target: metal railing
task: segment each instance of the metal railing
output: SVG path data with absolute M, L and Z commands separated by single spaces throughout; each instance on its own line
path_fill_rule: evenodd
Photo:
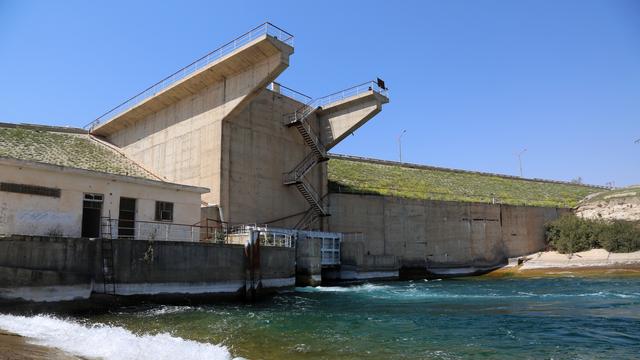
M 166 222 L 138 221 L 124 220 L 109 218 L 102 218 L 102 229 L 109 229 L 110 232 L 103 232 L 102 236 L 107 238 L 114 239 L 146 240 L 149 241 L 175 241 L 198 242 L 215 242 L 224 243 L 226 240 L 226 233 L 222 228 L 210 226 L 179 224 Z
M 326 157 L 326 151 L 319 138 L 314 131 L 309 122 L 301 121 L 299 124 L 301 128 L 300 130 L 302 135 L 305 136 L 305 134 L 310 140 L 310 146 L 315 153 L 320 157 Z
M 301 180 L 303 176 L 307 173 L 319 162 L 319 158 L 315 152 L 311 152 L 292 170 L 283 174 L 283 183 L 287 185 L 295 183 Z
M 322 238 L 321 251 L 321 265 L 340 265 L 340 244 L 341 240 L 339 236 L 335 238 Z
M 303 195 L 308 201 L 319 217 L 320 216 L 324 216 L 328 214 L 325 208 L 322 203 L 322 199 L 319 197 L 318 193 L 314 187 L 309 183 L 303 179 L 301 181 L 296 183 L 296 186 Z
M 272 82 L 268 87 L 268 89 L 275 92 L 285 96 L 293 99 L 304 104 L 309 103 L 312 99 L 311 97 L 281 84 L 276 82 Z
M 86 125 L 84 127 L 90 131 L 107 119 L 111 119 L 124 112 L 130 109 L 144 100 L 153 96 L 167 88 L 182 79 L 241 47 L 262 36 L 266 35 L 271 36 L 293 47 L 293 35 L 267 21 L 196 60 L 154 84 L 137 94 L 111 109 Z
M 273 228 L 266 225 L 245 225 L 247 224 L 231 227 L 229 231 L 230 235 L 248 235 L 252 232 L 259 232 L 260 246 L 289 247 L 295 247 L 295 241 L 297 237 L 297 232 L 291 229 Z
M 343 233 L 314 231 L 300 231 L 299 236 L 306 236 L 307 238 L 311 238 L 319 240 L 321 245 L 320 253 L 321 257 L 321 265 L 326 266 L 339 265 L 340 263 L 341 244 L 343 235 Z
M 308 102 L 294 112 L 286 115 L 284 121 L 286 125 L 300 120 L 305 118 L 319 107 L 367 92 L 371 91 L 387 96 L 388 90 L 379 86 L 377 82 L 373 81 L 367 81 L 367 82 L 336 92 Z

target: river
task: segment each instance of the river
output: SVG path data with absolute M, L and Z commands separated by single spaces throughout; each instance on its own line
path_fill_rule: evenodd
M 278 294 L 253 304 L 224 303 L 194 306 L 143 305 L 116 309 L 109 313 L 71 317 L 60 315 L 0 315 L 0 328 L 34 338 L 35 343 L 56 347 L 81 356 L 109 359 L 231 359 L 235 357 L 250 359 L 598 359 L 631 359 L 640 357 L 640 277 L 582 277 L 525 278 L 471 278 L 437 281 L 422 280 L 366 284 L 347 287 L 301 288 Z

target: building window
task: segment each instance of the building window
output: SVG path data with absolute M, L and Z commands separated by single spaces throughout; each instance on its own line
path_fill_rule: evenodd
M 30 185 L 24 184 L 8 183 L 2 182 L 0 185 L 0 191 L 19 193 L 24 194 L 45 196 L 59 198 L 61 193 L 61 189 Z
M 156 203 L 155 220 L 158 221 L 173 221 L 173 203 L 169 202 L 165 202 L 157 201 Z

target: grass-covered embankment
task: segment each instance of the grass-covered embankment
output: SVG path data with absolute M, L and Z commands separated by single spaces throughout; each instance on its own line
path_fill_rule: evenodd
M 328 163 L 329 186 L 330 192 L 384 195 L 418 199 L 490 203 L 494 202 L 503 204 L 556 207 L 573 207 L 586 196 L 604 190 L 597 187 L 577 184 L 530 179 L 484 173 L 439 168 L 424 166 L 407 166 L 352 159 L 335 156 Z

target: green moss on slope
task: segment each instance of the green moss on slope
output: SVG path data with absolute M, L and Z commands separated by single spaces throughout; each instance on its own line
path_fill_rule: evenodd
M 65 133 L 12 127 L 0 128 L 0 156 L 22 160 L 32 161 L 62 166 L 129 176 L 154 179 L 152 175 L 130 160 L 113 150 L 90 139 L 88 135 L 84 134 Z
M 585 196 L 603 190 L 599 188 L 574 184 L 526 180 L 479 173 L 463 172 L 433 168 L 415 168 L 336 158 L 332 158 L 328 163 L 329 188 L 332 192 L 385 195 L 418 199 L 490 203 L 494 201 L 502 204 L 560 207 L 573 207 Z

